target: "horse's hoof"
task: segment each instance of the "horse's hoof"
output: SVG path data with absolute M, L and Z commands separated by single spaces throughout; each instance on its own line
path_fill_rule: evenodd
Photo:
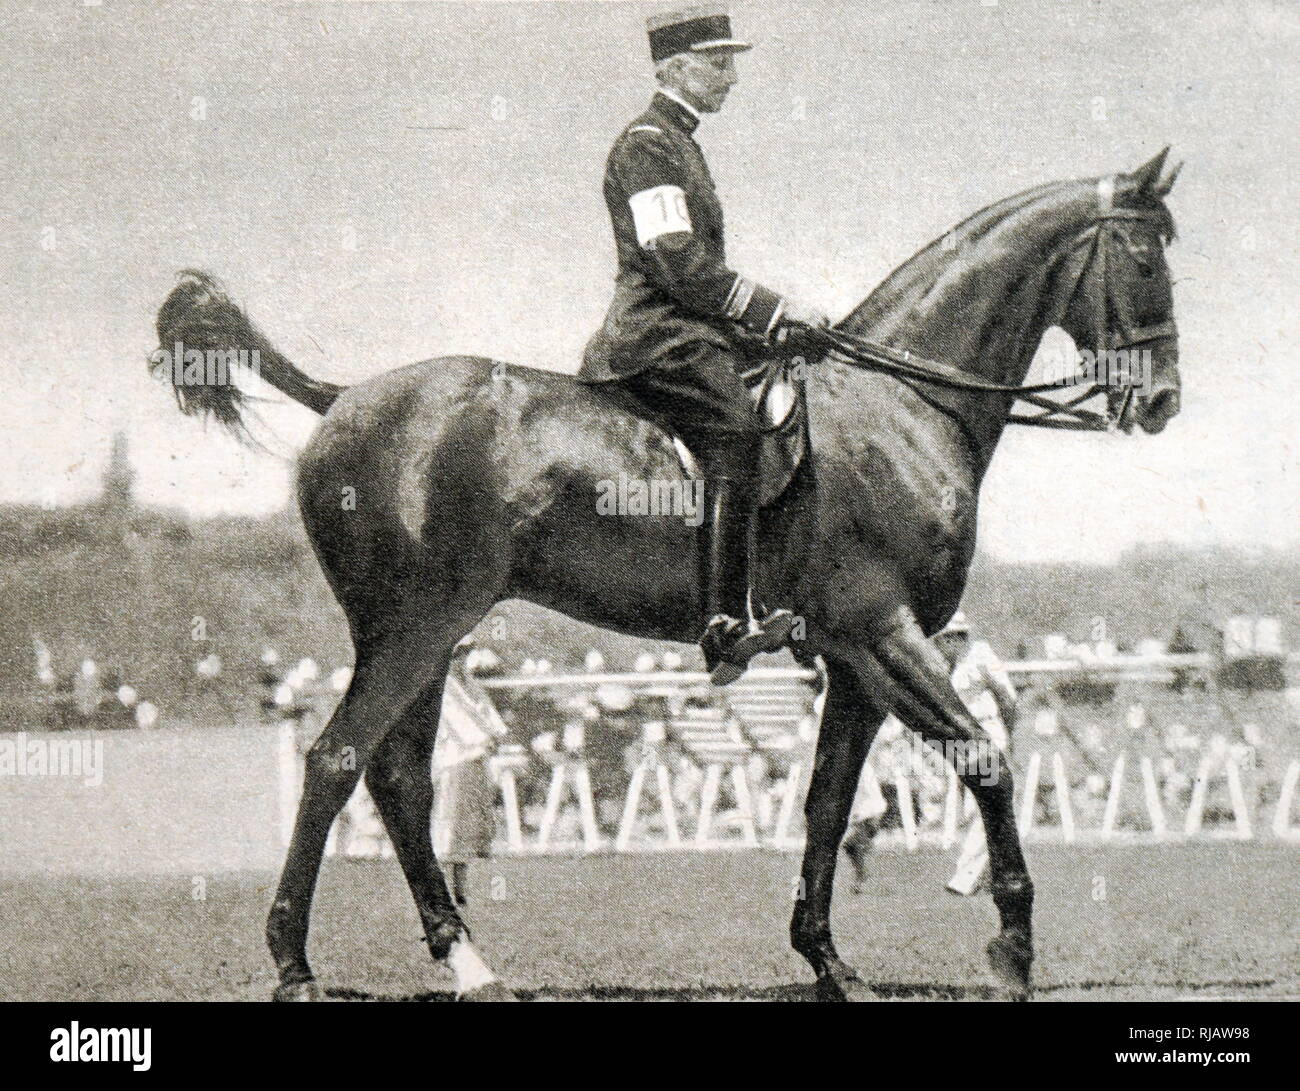
M 854 974 L 838 977 L 828 974 L 818 978 L 816 985 L 816 996 L 818 1001 L 835 1003 L 850 1002 L 876 1002 L 878 998 L 874 991 L 864 982 Z
M 324 991 L 315 980 L 280 984 L 275 990 L 272 998 L 274 1002 L 317 1002 L 326 1000 Z
M 1007 994 L 1006 999 L 1013 1001 L 1027 1001 L 1031 996 L 1030 973 L 1032 962 L 1032 951 L 1027 945 L 999 935 L 988 944 L 987 955 L 991 969 Z
M 456 998 L 461 1002 L 517 1002 L 518 998 L 511 990 L 499 981 L 494 981 L 461 994 Z

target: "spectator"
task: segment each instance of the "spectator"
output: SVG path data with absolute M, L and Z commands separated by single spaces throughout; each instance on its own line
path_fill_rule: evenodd
M 496 713 L 489 696 L 467 664 L 474 649 L 473 637 L 467 637 L 455 647 L 449 668 L 434 759 L 438 787 L 437 818 L 447 839 L 439 858 L 448 867 L 452 897 L 458 905 L 466 904 L 470 861 L 489 857 L 495 830 L 496 787 L 489 774 L 488 762 L 499 740 L 508 730 Z
M 988 642 L 972 641 L 970 627 L 960 610 L 934 641 L 952 668 L 952 683 L 966 707 L 998 748 L 1005 753 L 1010 749 L 1010 733 L 1015 723 L 1017 694 L 1009 676 Z M 981 817 L 976 813 L 961 849 L 957 866 L 946 888 L 954 894 L 971 895 L 978 891 L 983 882 L 988 862 L 986 841 Z

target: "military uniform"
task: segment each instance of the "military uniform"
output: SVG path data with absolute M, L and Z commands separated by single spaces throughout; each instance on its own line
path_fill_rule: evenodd
M 749 607 L 749 549 L 757 501 L 755 480 L 762 430 L 739 372 L 742 361 L 763 347 L 781 320 L 786 306 L 779 295 L 727 268 L 723 218 L 711 175 L 693 135 L 700 115 L 669 75 L 645 112 L 620 133 L 606 161 L 603 189 L 614 232 L 618 266 L 615 293 L 605 323 L 588 344 L 579 378 L 590 383 L 618 383 L 686 440 L 704 466 L 707 510 L 697 553 L 705 630 L 700 642 L 713 682 L 722 685 L 739 678 L 753 654 L 777 650 L 789 637 L 794 619 L 787 609 L 754 618 Z M 728 61 L 717 62 L 718 51 L 731 54 L 751 47 L 732 37 L 729 14 L 716 4 L 653 17 L 647 23 L 652 59 L 657 63 L 682 55 L 709 53 L 707 61 L 688 70 L 689 79 L 706 81 L 702 93 L 719 106 L 729 87 Z
M 704 157 L 692 135 L 699 122 L 695 111 L 668 92 L 659 91 L 647 109 L 619 135 L 607 159 L 603 189 L 613 228 L 619 268 L 613 300 L 603 326 L 588 344 L 579 378 L 592 384 L 619 380 L 638 398 L 665 415 L 702 458 L 708 459 L 714 434 L 757 434 L 759 425 L 737 370 L 763 351 L 785 308 L 781 296 L 727 268 L 722 210 Z

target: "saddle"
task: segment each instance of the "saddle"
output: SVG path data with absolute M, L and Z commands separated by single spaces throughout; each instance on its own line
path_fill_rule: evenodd
M 760 508 L 770 505 L 782 496 L 811 448 L 806 407 L 806 377 L 792 373 L 789 361 L 783 358 L 765 358 L 756 361 L 740 373 L 765 428 L 758 468 Z M 638 400 L 623 393 L 616 383 L 591 387 L 627 412 L 660 428 L 671 436 L 685 476 L 691 480 L 705 477 L 700 462 L 682 438 L 674 433 L 669 423 Z

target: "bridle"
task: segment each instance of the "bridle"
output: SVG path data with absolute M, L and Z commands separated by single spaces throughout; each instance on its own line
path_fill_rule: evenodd
M 1084 379 L 1023 385 L 1005 384 L 978 379 L 955 367 L 835 329 L 799 325 L 797 329 L 800 341 L 855 368 L 887 373 L 904 380 L 971 392 L 1007 395 L 1040 409 L 1036 414 L 1010 413 L 1008 423 L 1061 430 L 1114 432 L 1127 415 L 1137 388 L 1131 374 L 1116 412 L 1112 413 L 1108 402 L 1105 414 L 1080 407 L 1098 394 L 1109 395 L 1114 385 L 1097 374 L 1085 390 L 1061 402 L 1044 396 L 1048 392 L 1080 386 Z M 1062 257 L 1085 245 L 1092 249 L 1080 269 L 1062 312 L 1067 312 L 1096 263 L 1100 261 L 1106 313 L 1115 318 L 1105 337 L 1111 350 L 1129 350 L 1178 334 L 1173 316 L 1152 325 L 1134 326 L 1127 323 L 1125 302 L 1116 297 L 1109 273 L 1111 243 L 1117 239 L 1116 224 L 1123 221 L 1160 222 L 1157 212 L 1113 206 L 1115 179 L 1108 176 L 1097 183 L 1098 210 L 1091 224 L 1072 238 L 1059 252 Z

